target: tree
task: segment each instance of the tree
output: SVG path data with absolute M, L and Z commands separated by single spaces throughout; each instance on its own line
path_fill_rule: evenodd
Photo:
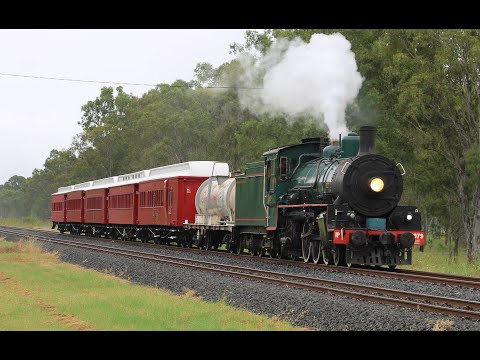
M 384 98 L 385 103 L 389 104 L 391 111 L 387 112 L 387 122 L 396 122 L 403 129 L 394 134 L 396 138 L 394 143 L 415 144 L 414 159 L 418 159 L 421 150 L 428 152 L 428 160 L 440 159 L 441 168 L 428 172 L 416 174 L 426 183 L 434 184 L 439 182 L 438 178 L 442 179 L 443 188 L 433 188 L 435 193 L 440 194 L 443 201 L 458 212 L 450 224 L 455 230 L 466 238 L 468 258 L 471 262 L 477 259 L 480 251 L 480 189 L 476 174 L 476 156 L 480 138 L 480 69 L 479 65 L 480 39 L 476 30 L 398 30 L 388 32 L 382 40 L 382 54 L 385 60 L 382 75 L 386 85 L 390 86 L 391 90 Z M 452 215 L 449 211 L 444 216 Z
M 82 120 L 77 123 L 82 126 L 83 132 L 80 139 L 83 146 L 90 146 L 96 149 L 99 155 L 99 160 L 97 164 L 102 170 L 102 176 L 107 177 L 117 174 L 123 170 L 124 164 L 122 161 L 128 152 L 129 139 L 126 135 L 130 122 L 127 112 L 133 97 L 123 92 L 123 88 L 120 86 L 116 88 L 117 96 L 114 96 L 114 92 L 112 87 L 105 87 L 101 89 L 101 94 L 93 101 L 89 101 L 86 105 L 82 106 L 83 115 Z

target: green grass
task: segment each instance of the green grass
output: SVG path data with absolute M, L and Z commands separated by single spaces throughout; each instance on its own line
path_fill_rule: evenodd
M 188 330 L 298 330 L 278 317 L 271 318 L 254 314 L 243 309 L 238 309 L 230 306 L 223 300 L 219 302 L 205 302 L 191 290 L 186 290 L 184 295 L 179 296 L 164 290 L 134 285 L 125 280 L 70 264 L 60 262 L 54 254 L 41 252 L 39 248 L 32 240 L 13 244 L 0 239 L 0 330 Z
M 439 238 L 428 241 L 423 253 L 419 251 L 419 247 L 415 245 L 413 253 L 413 265 L 400 266 L 404 269 L 416 270 L 440 273 L 455 274 L 459 275 L 480 277 L 480 260 L 473 263 L 468 263 L 467 259 L 466 248 L 459 247 L 459 255 L 453 258 L 453 244 L 445 245 L 443 239 Z
M 50 220 L 42 220 L 37 218 L 31 217 L 26 218 L 0 218 L 0 225 L 7 226 L 27 228 L 36 229 L 51 229 L 52 223 Z

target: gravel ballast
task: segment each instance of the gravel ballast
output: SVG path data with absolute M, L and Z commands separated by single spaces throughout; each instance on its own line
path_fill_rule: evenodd
M 271 262 L 259 261 L 249 256 L 223 256 L 213 251 L 209 253 L 201 252 L 188 252 L 174 246 L 169 248 L 154 246 L 150 246 L 146 244 L 107 240 L 105 239 L 96 239 L 85 237 L 74 237 L 67 235 L 61 235 L 57 233 L 51 233 L 62 239 L 98 244 L 119 248 L 131 249 L 141 251 L 196 260 L 210 261 L 224 264 L 240 266 L 247 266 L 252 268 L 296 275 L 314 277 L 329 280 L 340 281 L 371 286 L 387 288 L 397 290 L 421 293 L 438 296 L 464 299 L 469 300 L 480 301 L 480 290 L 441 284 L 433 284 L 422 282 L 418 282 L 356 274 L 324 270 L 323 268 L 307 268 L 301 266 L 302 262 L 298 262 L 298 266 L 294 265 L 288 266 Z

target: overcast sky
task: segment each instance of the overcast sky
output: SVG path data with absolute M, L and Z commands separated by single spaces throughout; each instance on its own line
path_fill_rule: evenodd
M 195 65 L 200 62 L 208 62 L 216 66 L 234 58 L 229 53 L 229 45 L 234 42 L 244 43 L 245 30 L 237 29 L 171 30 L 0 30 L 0 73 L 106 81 L 144 83 L 171 83 L 178 79 L 193 80 Z M 77 123 L 81 118 L 81 106 L 99 96 L 101 87 L 109 85 L 34 79 L 4 76 L 0 75 L 0 185 L 14 175 L 30 176 L 35 168 L 41 168 L 51 149 L 65 149 L 69 147 L 73 136 L 82 130 Z M 152 88 L 142 86 L 123 85 L 125 92 L 139 96 Z

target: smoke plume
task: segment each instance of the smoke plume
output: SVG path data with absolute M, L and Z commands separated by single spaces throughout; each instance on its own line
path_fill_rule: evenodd
M 340 134 L 345 135 L 348 131 L 345 121 L 345 108 L 354 101 L 362 84 L 363 79 L 358 70 L 354 54 L 351 50 L 351 44 L 343 35 L 336 33 L 331 35 L 315 34 L 311 37 L 310 43 L 306 43 L 298 38 L 291 40 L 281 39 L 275 42 L 266 54 L 259 61 L 255 61 L 253 57 L 244 56 L 239 60 L 244 70 L 243 86 L 261 86 L 262 90 L 246 90 L 239 92 L 241 104 L 257 114 L 268 113 L 277 115 L 282 114 L 294 117 L 304 115 L 311 115 L 328 126 L 331 138 L 336 138 Z

